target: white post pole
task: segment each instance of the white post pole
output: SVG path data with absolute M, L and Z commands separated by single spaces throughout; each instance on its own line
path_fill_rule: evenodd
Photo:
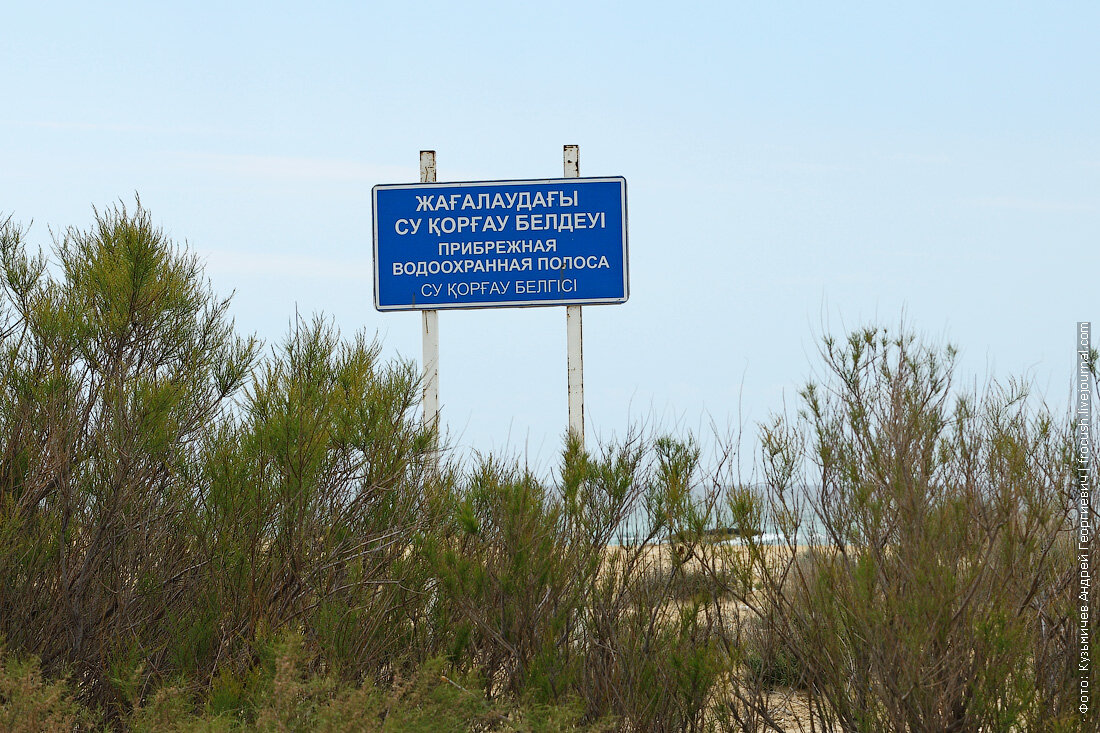
M 439 351 L 438 310 L 423 310 L 422 314 L 423 380 L 423 419 L 425 424 L 437 423 L 439 416 Z M 437 179 L 435 151 L 420 151 L 420 183 L 435 183 Z
M 585 439 L 584 422 L 583 357 L 583 342 L 582 309 L 581 305 L 568 305 L 566 309 L 568 354 L 567 361 L 569 431 L 578 438 L 583 449 Z M 564 178 L 579 178 L 579 145 L 565 145 L 563 151 L 563 160 Z

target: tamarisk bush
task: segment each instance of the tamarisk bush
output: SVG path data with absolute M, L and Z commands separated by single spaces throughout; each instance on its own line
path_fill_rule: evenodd
M 413 419 L 417 381 L 411 364 L 379 364 L 378 347 L 361 336 L 345 345 L 323 321 L 297 324 L 284 345 L 261 363 L 259 342 L 235 335 L 226 300 L 215 296 L 196 257 L 170 241 L 139 204 L 133 212 L 121 206 L 98 214 L 90 231 L 68 230 L 54 243 L 55 267 L 44 253 L 27 253 L 25 232 L 7 220 L 0 231 L 0 611 L 0 633 L 12 650 L 38 657 L 46 675 L 71 674 L 83 699 L 108 709 L 128 709 L 158 681 L 179 673 L 212 685 L 247 671 L 266 639 L 285 627 L 305 632 L 328 666 L 350 676 L 385 675 L 413 632 L 399 620 L 416 583 L 402 584 L 403 574 L 415 574 L 405 551 L 420 522 L 423 458 L 435 450 L 435 435 Z
M 98 215 L 91 231 L 67 230 L 54 247 L 60 272 L 51 272 L 44 254 L 28 255 L 23 245 L 24 232 L 6 222 L 0 247 L 4 301 L 0 383 L 0 577 L 0 629 L 12 647 L 39 655 L 47 673 L 71 667 L 94 698 L 109 699 L 116 667 L 129 658 L 145 657 L 134 646 L 162 644 L 165 623 L 171 624 L 192 602 L 188 589 L 195 559 L 186 521 L 194 492 L 184 479 L 194 467 L 200 438 L 223 416 L 232 395 L 242 386 L 257 354 L 256 341 L 237 337 L 226 315 L 227 301 L 216 297 L 202 279 L 199 260 L 171 244 L 139 205 L 133 214 L 120 207 Z
M 1024 386 L 992 384 L 984 393 L 952 389 L 955 350 L 924 345 L 907 332 L 893 337 L 882 329 L 864 329 L 841 342 L 825 339 L 826 380 L 802 390 L 802 407 L 794 417 L 781 416 L 762 429 L 765 484 L 760 500 L 783 537 L 780 556 L 754 553 L 762 591 L 756 602 L 767 630 L 808 695 L 819 722 L 849 731 L 1082 729 L 1090 726 L 1077 712 L 1074 478 L 1069 423 L 1029 404 Z M 824 535 L 801 554 L 796 546 L 807 541 L 806 518 L 814 518 Z
M 579 698 L 586 710 L 586 720 L 618 719 L 627 730 L 703 730 L 711 696 L 723 668 L 715 620 L 699 613 L 702 603 L 689 598 L 684 610 L 674 607 L 681 598 L 682 561 L 668 551 L 672 537 L 688 548 L 698 542 L 705 518 L 689 493 L 699 454 L 692 444 L 663 437 L 652 444 L 635 435 L 590 455 L 573 436 L 568 437 L 557 486 L 549 485 L 517 467 L 486 458 L 455 490 L 450 512 L 423 556 L 436 575 L 440 612 L 448 614 L 446 652 L 455 668 L 480 672 L 490 696 L 504 693 L 562 705 Z M 642 536 L 626 536 L 627 519 L 640 513 Z
M 1097 721 L 1077 713 L 1078 565 L 1074 460 L 1070 422 L 1032 401 L 1019 383 L 961 390 L 954 382 L 954 351 L 872 327 L 823 344 L 825 375 L 802 391 L 800 409 L 764 424 L 756 473 L 745 482 L 732 466 L 737 444 L 719 445 L 717 467 L 705 467 L 693 436 L 629 436 L 589 451 L 569 436 L 554 476 L 538 476 L 517 461 L 485 456 L 461 466 L 417 415 L 418 374 L 411 362 L 381 360 L 379 344 L 359 333 L 345 340 L 325 318 L 295 319 L 285 339 L 270 348 L 236 334 L 225 299 L 215 295 L 197 259 L 154 226 L 141 204 L 97 212 L 91 229 L 63 231 L 49 254 L 29 250 L 23 228 L 0 222 L 0 720 L 42 720 L 61 728 L 150 729 L 177 718 L 196 729 L 403 728 L 465 725 L 506 730 L 570 726 L 641 731 L 786 730 L 797 700 L 807 729 L 856 731 L 1093 730 Z

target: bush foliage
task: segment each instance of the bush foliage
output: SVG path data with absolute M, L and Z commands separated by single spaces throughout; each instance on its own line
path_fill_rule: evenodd
M 1071 421 L 1034 402 L 1017 383 L 964 390 L 954 384 L 954 350 L 875 327 L 823 345 L 824 375 L 801 392 L 801 408 L 761 425 L 761 453 L 750 476 L 738 475 L 732 444 L 707 468 L 694 436 L 632 436 L 589 453 L 570 436 L 551 480 L 493 455 L 461 464 L 417 415 L 418 375 L 413 363 L 381 360 L 379 344 L 361 333 L 344 340 L 325 319 L 297 320 L 282 343 L 266 349 L 254 338 L 240 336 L 194 255 L 169 240 L 140 205 L 97 213 L 90 230 L 65 230 L 48 253 L 28 249 L 25 231 L 6 220 L 0 234 L 0 714 L 8 729 L 316 730 L 784 730 L 792 725 L 854 731 L 971 730 L 1091 730 L 1097 720 L 1077 713 L 1077 547 Z

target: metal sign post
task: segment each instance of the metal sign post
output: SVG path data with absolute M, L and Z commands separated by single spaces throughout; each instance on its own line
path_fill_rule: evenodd
M 422 321 L 423 379 L 423 420 L 426 425 L 437 423 L 439 418 L 439 351 L 438 310 L 422 310 Z M 420 151 L 420 183 L 435 183 L 437 179 L 435 151 Z
M 567 332 L 567 374 L 568 396 L 568 420 L 569 432 L 578 438 L 583 449 L 585 440 L 584 421 L 583 356 L 583 339 L 582 306 L 569 304 L 566 308 Z M 565 178 L 579 178 L 579 145 L 565 145 L 563 149 L 563 174 Z

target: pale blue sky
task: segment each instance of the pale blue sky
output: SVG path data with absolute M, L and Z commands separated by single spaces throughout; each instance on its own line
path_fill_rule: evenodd
M 419 149 L 437 149 L 440 181 L 558 177 L 563 143 L 581 145 L 581 175 L 627 177 L 630 197 L 631 299 L 626 305 L 585 308 L 585 356 L 589 439 L 619 433 L 636 420 L 695 427 L 708 420 L 751 427 L 789 400 L 815 367 L 817 337 L 874 321 L 895 325 L 904 311 L 911 327 L 962 347 L 964 377 L 1028 375 L 1059 405 L 1068 398 L 1075 321 L 1100 317 L 1100 3 L 703 3 L 674 8 L 671 3 L 273 3 L 36 3 L 10 4 L 0 12 L 0 209 L 33 226 L 31 239 L 48 244 L 50 228 L 89 225 L 92 209 L 139 193 L 155 220 L 206 258 L 216 288 L 237 291 L 232 310 L 240 328 L 277 342 L 296 311 L 328 313 L 347 334 L 360 327 L 381 334 L 387 353 L 420 359 L 419 314 L 380 314 L 371 307 L 370 187 L 416 180 Z M 445 421 L 462 448 L 526 450 L 537 463 L 552 460 L 566 423 L 564 308 L 441 313 L 441 398 Z

